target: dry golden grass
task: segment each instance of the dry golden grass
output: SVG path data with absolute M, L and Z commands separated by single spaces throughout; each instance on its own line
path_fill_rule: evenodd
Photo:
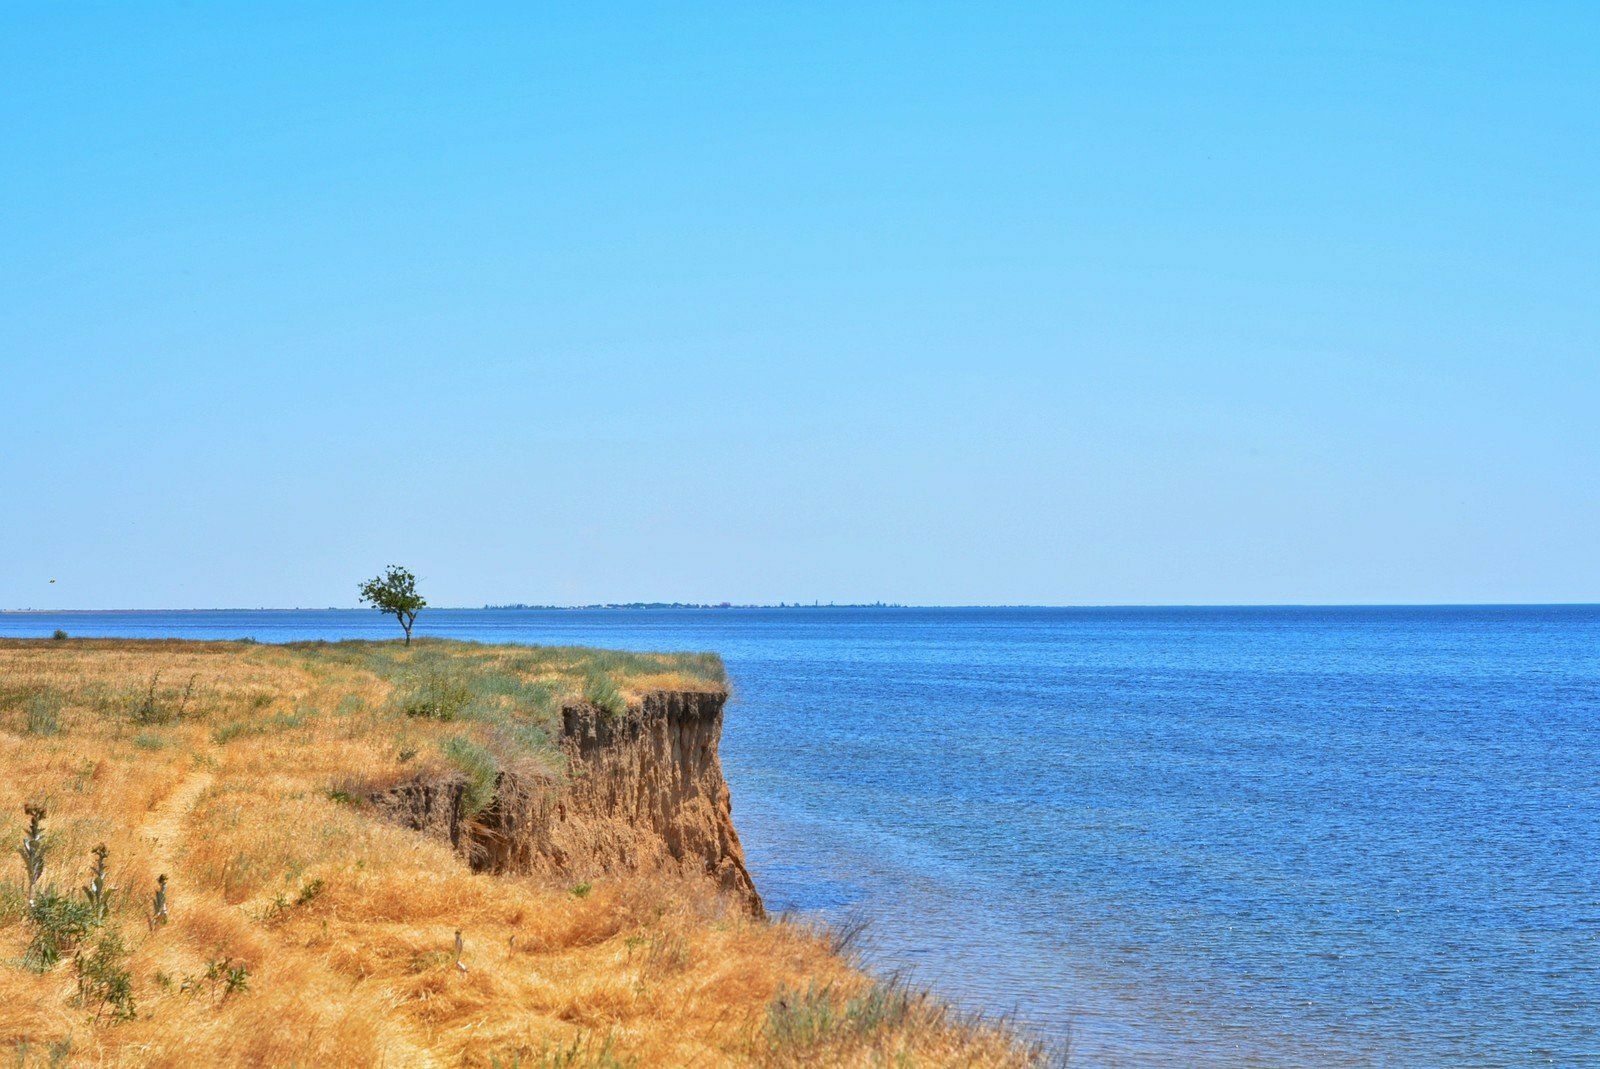
M 524 761 L 561 774 L 556 751 L 541 743 L 562 701 L 591 688 L 598 672 L 621 693 L 722 686 L 715 657 L 674 658 L 430 642 L 295 645 L 65 640 L 0 642 L 0 819 L 19 842 L 28 801 L 47 807 L 47 885 L 80 898 L 94 844 L 107 844 L 116 896 L 106 929 L 122 934 L 135 1013 L 123 1021 L 79 987 L 79 968 L 99 936 L 82 938 L 49 970 L 26 964 L 39 925 L 24 902 L 23 864 L 14 856 L 0 872 L 0 1049 L 24 1065 L 552 1065 L 1023 1065 L 1036 1056 L 1002 1029 L 955 1020 L 929 1000 L 868 979 L 811 930 L 746 918 L 698 883 L 655 877 L 606 880 L 579 887 L 473 873 L 446 845 L 381 821 L 353 798 L 451 760 L 450 739 L 466 739 L 501 762 Z M 170 875 L 170 923 L 149 924 L 155 878 Z

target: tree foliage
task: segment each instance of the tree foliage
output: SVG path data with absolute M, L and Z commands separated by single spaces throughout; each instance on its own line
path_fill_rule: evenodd
M 386 614 L 394 616 L 404 631 L 406 645 L 409 646 L 412 628 L 419 611 L 427 605 L 426 600 L 416 592 L 416 577 L 404 567 L 390 565 L 385 572 L 359 586 L 360 600 Z

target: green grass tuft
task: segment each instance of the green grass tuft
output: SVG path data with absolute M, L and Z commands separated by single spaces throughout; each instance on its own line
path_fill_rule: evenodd
M 611 677 L 603 671 L 592 672 L 584 685 L 584 699 L 613 716 L 621 716 L 627 712 L 627 701 Z
M 29 697 L 26 703 L 26 721 L 24 726 L 27 734 L 42 737 L 53 736 L 61 730 L 59 714 L 62 703 L 59 695 L 52 693 L 38 693 Z
M 463 798 L 463 808 L 468 816 L 482 811 L 493 799 L 499 775 L 499 764 L 493 753 L 483 746 L 466 737 L 457 735 L 442 741 L 441 748 L 444 754 L 466 777 L 466 788 Z

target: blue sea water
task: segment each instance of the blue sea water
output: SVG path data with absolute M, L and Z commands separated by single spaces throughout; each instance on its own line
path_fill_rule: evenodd
M 834 920 L 859 913 L 870 919 L 869 956 L 880 968 L 904 970 L 975 1010 L 1011 1013 L 1058 1041 L 1069 1041 L 1075 1065 L 1600 1065 L 1600 607 L 1451 607 L 1445 608 L 425 611 L 418 633 L 482 640 L 720 651 L 734 682 L 722 753 L 751 867 L 770 907 Z M 389 635 L 392 625 L 375 614 L 338 611 L 0 614 L 0 635 L 253 636 L 264 641 Z

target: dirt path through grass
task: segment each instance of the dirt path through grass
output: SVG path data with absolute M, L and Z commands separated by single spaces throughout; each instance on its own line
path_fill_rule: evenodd
M 200 769 L 192 773 L 173 790 L 147 817 L 139 829 L 139 836 L 149 842 L 148 853 L 153 868 L 159 873 L 171 873 L 176 867 L 175 849 L 188 814 L 215 778 L 212 772 Z
M 182 781 L 147 817 L 139 829 L 139 836 L 146 841 L 152 866 L 157 873 L 173 874 L 178 868 L 176 852 L 190 814 L 216 777 L 212 771 L 197 769 Z M 383 1022 L 387 1042 L 382 1065 L 433 1069 L 442 1063 L 418 1039 L 414 1026 L 398 1013 Z M 211 895 L 188 888 L 189 901 L 204 900 L 214 909 L 226 908 Z M 248 912 L 242 904 L 239 912 Z

